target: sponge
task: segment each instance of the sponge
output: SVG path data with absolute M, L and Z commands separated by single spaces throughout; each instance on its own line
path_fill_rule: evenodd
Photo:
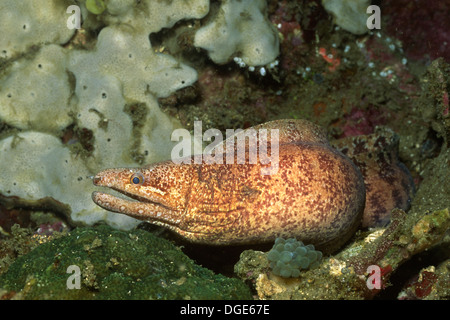
M 217 64 L 224 64 L 230 62 L 234 57 L 238 57 L 240 61 L 249 66 L 261 66 L 272 63 L 276 59 L 279 54 L 279 40 L 277 30 L 271 23 L 268 18 L 267 11 L 267 4 L 265 0 L 254 0 L 250 1 L 232 0 L 223 0 L 217 14 L 211 18 L 210 22 L 197 31 L 194 40 L 194 46 L 205 49 L 208 53 L 209 57 Z
M 273 247 L 268 253 L 267 257 L 270 263 L 270 267 L 274 274 L 285 278 L 296 277 L 300 276 L 300 270 L 303 269 L 313 268 L 318 266 L 322 257 L 322 252 L 315 250 L 314 245 L 310 244 L 305 246 L 301 241 L 297 241 L 294 237 L 286 240 L 282 238 L 277 238 Z

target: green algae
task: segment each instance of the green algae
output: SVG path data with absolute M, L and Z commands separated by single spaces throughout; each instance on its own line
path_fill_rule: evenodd
M 88 10 L 90 12 L 96 15 L 103 13 L 106 8 L 104 1 L 100 0 L 86 0 L 86 7 Z
M 92 228 L 76 228 L 69 235 L 41 245 L 25 255 L 18 258 L 0 278 L 0 288 L 15 293 L 15 298 L 30 299 L 251 299 L 251 292 L 242 281 L 215 274 L 211 271 L 197 265 L 178 248 L 168 241 L 157 237 L 143 230 L 119 231 L 105 225 Z M 75 272 L 66 273 L 70 265 L 80 268 L 80 288 L 68 289 L 73 283 Z

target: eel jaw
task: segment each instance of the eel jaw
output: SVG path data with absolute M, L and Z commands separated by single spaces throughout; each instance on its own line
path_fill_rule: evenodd
M 139 201 L 134 201 L 114 196 L 106 193 L 94 191 L 92 194 L 92 200 L 99 206 L 107 210 L 127 215 L 134 218 L 170 228 L 172 229 L 177 228 L 181 222 L 180 215 L 174 210 L 165 206 L 134 195 L 128 195 L 133 198 Z

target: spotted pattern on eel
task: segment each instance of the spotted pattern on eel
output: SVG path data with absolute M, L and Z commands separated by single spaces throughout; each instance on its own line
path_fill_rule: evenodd
M 257 131 L 261 129 L 279 129 L 279 167 L 275 174 L 261 175 L 261 168 L 267 165 L 249 163 L 250 148 L 246 148 L 246 161 L 242 164 L 230 164 L 226 161 L 222 164 L 194 164 L 193 157 L 188 164 L 177 164 L 169 160 L 140 168 L 107 169 L 98 173 L 94 178 L 94 185 L 111 188 L 133 199 L 127 199 L 100 192 L 93 192 L 92 197 L 94 202 L 103 208 L 168 228 L 192 242 L 221 245 L 272 242 L 278 237 L 289 238 L 294 237 L 307 243 L 331 250 L 340 246 L 352 236 L 360 224 L 365 202 L 365 189 L 363 177 L 357 167 L 342 153 L 331 147 L 322 128 L 305 120 L 277 120 L 253 127 Z M 232 152 L 236 155 L 236 149 L 227 151 L 225 139 L 223 157 Z M 228 139 L 236 139 L 240 134 L 245 135 L 249 128 Z M 267 155 L 272 151 L 269 143 Z
M 386 225 L 390 222 L 391 212 L 394 208 L 408 210 L 415 192 L 415 187 L 411 174 L 405 165 L 399 161 L 398 152 L 399 137 L 390 128 L 378 127 L 373 134 L 343 138 L 333 142 L 332 145 L 350 158 L 358 167 L 362 173 L 365 181 L 366 191 L 366 201 L 362 224 L 362 228 L 375 227 L 381 227 Z

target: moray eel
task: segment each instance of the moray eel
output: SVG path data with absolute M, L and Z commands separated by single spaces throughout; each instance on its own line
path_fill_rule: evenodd
M 358 166 L 365 180 L 366 192 L 366 200 L 362 223 L 362 228 L 377 227 L 384 227 L 391 221 L 391 211 L 395 208 L 404 210 L 408 210 L 415 193 L 415 187 L 413 179 L 407 167 L 398 159 L 399 138 L 393 131 L 387 128 L 378 127 L 373 134 L 342 138 L 333 142 L 331 145 L 340 151 L 351 159 L 354 164 Z
M 170 160 L 140 168 L 107 169 L 98 173 L 94 178 L 94 185 L 111 188 L 132 199 L 127 199 L 100 192 L 93 192 L 92 197 L 94 202 L 103 208 L 168 228 L 192 242 L 221 245 L 273 242 L 277 237 L 288 238 L 294 237 L 307 243 L 330 250 L 338 248 L 354 234 L 361 222 L 365 201 L 365 188 L 363 178 L 358 168 L 342 153 L 331 147 L 322 128 L 305 120 L 277 120 L 244 130 L 222 142 L 224 152 L 215 154 L 226 159 L 234 158 L 233 164 L 225 160 L 223 164 L 207 163 L 195 163 L 193 156 L 187 163 L 177 164 Z M 239 165 L 236 144 L 230 148 L 226 141 L 237 141 L 243 135 L 260 131 L 265 128 L 269 132 L 278 128 L 278 168 L 270 174 L 262 174 L 261 170 L 270 166 L 259 161 L 253 164 L 250 160 L 255 152 L 246 142 L 245 159 Z M 267 154 L 271 152 L 273 146 L 268 145 Z

